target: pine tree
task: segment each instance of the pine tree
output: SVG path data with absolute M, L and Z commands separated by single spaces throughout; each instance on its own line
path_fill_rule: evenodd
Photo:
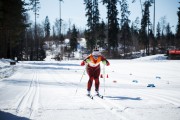
M 118 0 L 103 0 L 103 4 L 105 4 L 107 8 L 107 12 L 108 26 L 108 50 L 110 54 L 111 47 L 113 49 L 113 53 L 115 53 L 116 50 L 117 52 L 118 42 L 118 33 L 119 27 L 117 15 L 118 15 L 117 4 Z
M 151 5 L 150 1 L 145 1 L 144 6 L 144 8 L 145 6 L 144 11 L 141 22 L 141 28 L 140 33 L 141 43 L 145 46 L 146 54 L 149 55 L 149 40 L 148 35 L 149 37 L 149 31 L 150 19 L 150 15 L 149 8 Z
M 14 59 L 14 57 L 17 57 L 21 59 L 22 55 L 22 48 L 23 38 L 22 40 L 23 33 L 25 29 L 28 25 L 25 22 L 26 19 L 25 14 L 27 10 L 24 8 L 26 4 L 24 1 L 20 0 L 15 0 L 17 1 L 11 0 L 1 0 L 0 3 L 0 43 L 1 41 L 0 48 L 0 57 L 6 58 L 10 58 Z
M 31 11 L 32 10 L 33 10 L 35 17 L 35 25 L 34 34 L 35 32 L 34 38 L 36 42 L 35 44 L 36 52 L 36 60 L 40 59 L 39 58 L 39 51 L 38 53 L 39 49 L 39 40 L 37 38 L 37 26 L 36 21 L 38 13 L 38 10 L 41 8 L 39 7 L 40 3 L 39 0 L 30 0 L 30 5 L 32 5 Z
M 131 36 L 132 40 L 132 45 L 133 45 L 135 49 L 133 50 L 138 51 L 140 49 L 139 46 L 138 41 L 139 33 L 138 24 L 140 24 L 136 22 L 139 22 L 135 20 L 135 22 L 132 22 L 131 29 L 130 27 L 131 31 L 130 31 L 132 38 Z
M 178 20 L 176 32 L 176 47 L 179 48 L 180 48 L 180 7 L 178 7 L 178 13 L 177 11 L 178 19 Z M 179 3 L 180 3 L 180 2 L 179 1 Z
M 58 36 L 60 32 L 60 22 L 57 18 L 55 21 L 55 32 L 56 36 Z
M 92 10 L 93 8 L 92 13 L 92 18 L 93 30 L 92 30 L 94 35 L 95 41 L 96 43 L 97 41 L 98 34 L 99 28 L 98 30 L 99 26 L 99 17 L 100 19 L 99 14 L 100 16 L 98 6 L 98 0 L 93 0 L 93 3 Z
M 105 28 L 106 30 L 106 26 L 103 20 L 99 25 L 99 27 L 98 31 L 99 29 L 98 34 L 99 34 L 98 39 L 99 41 L 96 43 L 100 46 L 98 47 L 105 47 L 105 37 L 106 39 L 105 30 L 106 32 Z
M 159 43 L 160 45 L 161 37 L 161 30 L 160 23 L 158 22 L 156 30 L 157 34 L 156 32 L 156 41 L 157 41 L 156 45 L 157 47 Z
M 87 19 L 87 24 L 88 28 L 89 29 L 85 30 L 85 37 L 87 40 L 87 47 L 91 50 L 92 50 L 95 44 L 94 36 L 93 31 L 93 21 L 92 23 L 93 19 L 93 14 L 92 9 L 93 11 L 92 6 L 92 0 L 84 0 L 84 3 L 86 6 L 85 10 L 87 11 L 85 15 L 86 15 Z
M 135 20 L 135 21 L 132 22 L 131 29 L 131 33 L 130 31 L 132 40 L 132 45 L 134 46 L 134 50 L 137 51 L 141 50 L 140 49 L 139 40 L 139 33 L 140 27 L 139 29 L 140 23 L 139 17 L 138 16 Z
M 99 22 L 99 13 L 98 4 L 98 0 L 84 0 L 84 4 L 86 5 L 86 8 L 85 8 L 87 12 L 86 11 L 87 23 L 88 28 L 85 32 L 86 37 L 87 41 L 87 46 L 92 52 L 92 50 L 95 46 L 97 43 L 98 34 Z
M 48 16 L 46 16 L 44 26 L 45 34 L 45 38 L 49 38 L 50 36 L 50 32 L 51 28 L 50 30 L 50 24 Z
M 128 17 L 130 13 L 130 11 L 128 11 L 128 7 L 127 2 L 126 0 L 121 0 L 120 4 L 121 8 L 121 40 L 123 41 L 123 45 L 124 57 L 126 57 L 126 52 L 129 52 L 127 51 L 126 50 L 127 46 L 133 43 L 132 42 L 130 31 L 129 23 L 130 21 Z
M 71 51 L 76 51 L 77 49 L 77 41 L 78 33 L 76 28 L 74 24 L 73 26 L 70 40 Z
M 166 49 L 168 49 L 170 44 L 171 34 L 172 34 L 170 28 L 170 24 L 168 23 L 166 27 Z
M 55 27 L 53 26 L 52 28 L 53 32 L 52 30 L 53 34 L 53 41 L 55 38 Z
M 174 38 L 174 34 L 172 33 L 170 23 L 168 23 L 166 27 L 166 48 L 168 49 L 172 49 L 170 48 L 174 47 L 175 43 Z
M 87 11 L 85 15 L 87 18 L 87 25 L 90 30 L 92 30 L 92 18 L 93 20 L 92 15 L 93 17 L 92 12 L 92 0 L 84 0 L 84 3 L 86 6 L 85 10 Z
M 122 27 L 125 23 L 129 23 L 130 21 L 128 17 L 130 15 L 130 11 L 128 11 L 128 7 L 127 0 L 122 0 L 120 1 L 121 13 L 121 20 L 120 18 L 121 22 L 121 25 Z

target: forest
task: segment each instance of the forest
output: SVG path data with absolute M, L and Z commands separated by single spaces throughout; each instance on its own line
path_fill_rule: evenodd
M 135 58 L 134 53 L 138 53 L 138 52 L 143 50 L 143 55 L 152 55 L 160 53 L 165 54 L 167 50 L 172 49 L 180 49 L 180 5 L 177 12 L 178 22 L 176 26 L 176 31 L 174 34 L 171 30 L 171 25 L 167 22 L 165 17 L 162 17 L 161 22 L 160 20 L 156 26 L 154 21 L 150 21 L 150 7 L 154 7 L 155 1 L 151 0 L 145 0 L 142 4 L 142 18 L 137 17 L 136 21 L 130 22 L 129 15 L 132 11 L 128 11 L 128 0 L 102 0 L 101 4 L 105 6 L 107 10 L 107 16 L 106 21 L 101 20 L 98 8 L 100 1 L 96 0 L 84 0 L 84 4 L 86 13 L 85 15 L 87 19 L 86 29 L 81 31 L 77 28 L 75 24 L 69 27 L 66 33 L 62 33 L 62 18 L 56 19 L 54 25 L 50 22 L 48 16 L 45 17 L 43 23 L 37 23 L 36 19 L 39 14 L 40 4 L 41 4 L 39 0 L 30 0 L 26 1 L 22 0 L 0 0 L 0 58 L 16 59 L 21 60 L 35 61 L 39 61 L 43 60 L 46 56 L 46 48 L 45 46 L 47 41 L 53 42 L 56 46 L 60 45 L 64 47 L 64 51 L 58 54 L 62 56 L 66 54 L 71 54 L 77 50 L 78 42 L 81 38 L 86 38 L 86 48 L 82 48 L 84 53 L 90 53 L 97 46 L 102 49 L 102 53 L 108 58 L 119 59 Z M 34 21 L 30 21 L 28 11 L 33 11 L 34 15 Z M 64 46 L 65 39 L 69 39 L 69 46 Z M 120 5 L 121 11 L 117 11 Z M 122 14 L 120 18 L 118 18 L 118 14 Z M 134 0 L 132 0 L 132 2 L 137 2 Z M 58 0 L 61 2 L 62 0 Z

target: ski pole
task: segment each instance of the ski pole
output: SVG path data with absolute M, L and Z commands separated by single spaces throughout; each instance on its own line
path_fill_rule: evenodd
M 80 84 L 85 73 L 86 67 L 85 68 L 82 75 L 80 80 L 79 83 Z M 78 86 L 75 93 L 75 96 L 78 90 Z
M 104 88 L 104 96 L 105 94 L 105 75 L 106 77 L 105 72 L 105 65 L 103 65 L 103 76 Z

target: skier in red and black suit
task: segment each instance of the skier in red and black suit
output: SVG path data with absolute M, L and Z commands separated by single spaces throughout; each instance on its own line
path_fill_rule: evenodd
M 100 81 L 99 83 L 100 67 L 100 62 L 102 61 L 103 64 L 109 66 L 110 64 L 108 60 L 102 56 L 98 49 L 96 49 L 91 53 L 93 54 L 91 54 L 81 62 L 81 66 L 84 66 L 86 63 L 86 69 L 87 73 L 89 76 L 89 80 L 87 86 L 87 91 L 89 96 L 90 94 L 91 89 L 92 85 L 94 79 L 95 81 L 95 90 L 97 95 L 99 95 L 99 89 Z

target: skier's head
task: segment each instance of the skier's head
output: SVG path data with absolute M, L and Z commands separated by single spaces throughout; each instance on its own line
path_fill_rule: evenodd
M 92 54 L 95 59 L 97 59 L 100 54 L 101 56 L 101 54 L 98 48 L 97 47 L 93 50 Z

